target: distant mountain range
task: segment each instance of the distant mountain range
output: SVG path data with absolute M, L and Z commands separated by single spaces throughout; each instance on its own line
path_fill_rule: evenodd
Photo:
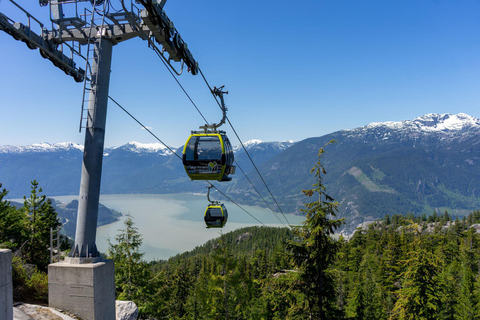
M 244 144 L 284 213 L 296 212 L 306 200 L 301 191 L 310 187 L 315 182 L 310 170 L 316 162 L 318 150 L 330 140 L 338 141 L 327 147 L 324 164 L 328 173 L 325 178 L 328 193 L 340 203 L 339 216 L 346 217 L 350 227 L 366 221 L 382 217 L 386 214 L 425 213 L 448 210 L 451 214 L 461 215 L 480 208 L 480 119 L 464 114 L 429 114 L 407 121 L 374 123 L 355 129 L 338 131 L 321 137 L 309 138 L 299 142 L 264 142 L 255 139 Z M 204 192 L 205 182 L 189 181 L 178 158 L 162 145 L 132 142 L 123 146 L 105 150 L 102 183 L 102 193 L 159 193 Z M 29 193 L 30 180 L 36 179 L 47 195 L 78 194 L 82 156 L 82 146 L 70 143 L 56 144 L 43 143 L 29 146 L 0 146 L 0 183 L 9 190 L 11 198 L 20 197 Z M 231 197 L 242 204 L 265 206 L 264 202 L 243 175 L 242 170 L 254 184 L 272 208 L 276 208 L 242 147 L 235 147 L 236 159 L 239 167 L 232 182 L 216 184 Z M 181 148 L 171 148 L 178 155 L 182 154 Z
M 102 193 L 109 194 L 132 193 L 168 193 L 191 192 L 204 192 L 204 182 L 192 182 L 186 175 L 181 161 L 167 148 L 160 143 L 146 144 L 131 142 L 120 147 L 106 148 L 104 152 L 102 179 Z M 44 143 L 25 146 L 0 146 L 0 182 L 9 192 L 10 198 L 18 198 L 30 193 L 30 181 L 36 179 L 47 195 L 65 195 L 78 194 L 80 185 L 81 165 L 83 154 L 83 146 L 72 143 L 49 144 Z M 257 166 L 293 145 L 293 141 L 277 142 L 265 142 L 258 140 L 252 140 L 244 143 L 245 148 Z M 240 167 L 246 172 L 250 171 L 253 167 L 242 146 L 235 147 L 236 160 Z M 181 158 L 183 147 L 169 147 Z M 236 175 L 237 179 L 242 175 L 240 169 Z
M 259 166 L 273 194 L 278 195 L 277 199 L 286 212 L 290 212 L 302 207 L 305 197 L 301 194 L 301 190 L 310 188 L 313 182 L 310 170 L 316 162 L 318 150 L 332 139 L 338 141 L 327 147 L 324 164 L 328 173 L 325 178 L 327 193 L 339 202 L 340 216 L 346 217 L 350 228 L 365 221 L 377 219 L 388 214 L 423 213 L 430 214 L 435 210 L 443 212 L 447 209 L 450 214 L 461 215 L 480 208 L 480 119 L 464 114 L 428 114 L 410 121 L 373 123 L 366 126 L 350 130 L 343 130 L 317 138 L 311 138 L 301 141 Z M 252 188 L 244 181 L 238 181 L 234 187 L 241 202 L 245 195 L 253 194 Z M 252 177 L 252 182 L 257 186 L 261 181 L 256 177 Z

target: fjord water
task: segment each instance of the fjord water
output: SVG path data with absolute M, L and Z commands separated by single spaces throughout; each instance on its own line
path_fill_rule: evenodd
M 123 214 L 130 214 L 143 239 L 143 244 L 140 250 L 145 253 L 144 259 L 148 261 L 156 259 L 166 259 L 179 253 L 191 250 L 209 240 L 220 236 L 221 232 L 226 233 L 239 228 L 261 224 L 233 203 L 225 202 L 229 215 L 227 225 L 222 229 L 206 229 L 203 218 L 208 202 L 205 195 L 181 194 L 168 194 L 154 195 L 130 194 L 116 195 L 101 195 L 100 203 Z M 98 228 L 96 243 L 100 252 L 105 252 L 108 246 L 108 238 L 114 244 L 115 236 L 124 226 L 125 215 L 118 221 Z M 257 207 L 241 206 L 266 226 L 283 227 L 279 220 L 288 225 L 281 214 L 277 214 L 278 218 L 269 210 Z M 286 215 L 288 222 L 293 225 L 299 225 L 305 218 L 301 216 Z M 78 196 L 56 196 L 55 199 L 67 203 L 78 198 Z

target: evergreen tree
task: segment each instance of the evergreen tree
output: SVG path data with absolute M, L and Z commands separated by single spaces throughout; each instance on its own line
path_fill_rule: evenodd
M 403 282 L 402 287 L 398 293 L 398 298 L 391 315 L 390 319 L 430 320 L 437 319 L 439 311 L 441 293 L 441 289 L 437 273 L 440 268 L 440 263 L 434 254 L 428 251 L 423 247 L 419 235 L 408 253 L 408 258 L 404 262 L 405 271 L 403 273 Z
M 318 319 L 331 319 L 335 317 L 336 311 L 335 304 L 336 300 L 334 280 L 330 269 L 335 261 L 336 254 L 339 248 L 339 242 L 332 238 L 335 230 L 343 224 L 343 219 L 335 219 L 338 203 L 326 194 L 326 189 L 323 183 L 323 175 L 327 174 L 321 162 L 325 152 L 323 147 L 318 152 L 318 161 L 311 171 L 315 176 L 317 180 L 312 189 L 302 191 L 307 197 L 318 196 L 315 202 L 306 203 L 302 211 L 306 216 L 306 220 L 302 226 L 293 228 L 299 240 L 289 242 L 294 265 L 299 269 L 300 289 L 305 293 L 309 318 Z
M 23 213 L 13 206 L 6 200 L 4 200 L 8 193 L 7 189 L 0 189 L 0 247 L 16 250 L 24 244 L 27 238 L 28 233 L 26 229 L 27 222 L 26 217 Z M 3 186 L 0 182 L 0 188 Z
M 25 245 L 25 254 L 26 262 L 34 264 L 38 267 L 43 270 L 47 268 L 49 261 L 50 233 L 51 228 L 54 230 L 61 226 L 61 225 L 56 212 L 52 205 L 51 199 L 47 199 L 45 195 L 41 195 L 43 189 L 38 187 L 38 183 L 35 179 L 32 183 L 30 197 L 24 197 L 24 202 L 23 211 L 25 216 L 28 217 L 27 224 L 27 228 L 30 234 L 28 241 Z
M 358 273 L 356 273 L 358 281 L 353 289 L 353 296 L 348 307 L 354 318 L 358 320 L 370 320 L 381 319 L 382 309 L 380 301 L 380 290 L 375 280 L 375 275 L 373 271 L 375 262 L 373 258 L 370 254 L 366 254 L 362 262 L 361 268 Z
M 455 261 L 447 267 L 443 269 L 445 270 L 439 275 L 439 279 L 442 289 L 441 304 L 440 313 L 438 318 L 444 320 L 456 320 L 456 311 L 458 302 L 459 292 L 458 285 L 459 281 L 457 272 L 458 266 L 457 262 Z
M 192 288 L 192 279 L 190 274 L 186 263 L 177 265 L 172 277 L 171 286 L 171 301 L 170 303 L 171 315 L 176 319 L 182 318 L 187 312 L 187 303 L 190 292 Z
M 480 317 L 476 316 L 476 309 L 479 302 L 478 293 L 476 289 L 476 280 L 475 274 L 478 269 L 478 257 L 475 256 L 476 238 L 473 229 L 469 229 L 464 240 L 460 245 L 461 251 L 460 257 L 461 265 L 461 273 L 460 290 L 458 298 L 457 311 L 457 319 L 480 319 Z
M 144 254 L 139 250 L 142 243 L 142 237 L 138 230 L 134 225 L 133 219 L 129 214 L 124 222 L 125 229 L 119 230 L 120 233 L 115 237 L 116 243 L 112 244 L 108 239 L 107 257 L 115 262 L 115 272 L 116 296 L 118 300 L 131 300 L 136 303 L 140 311 L 145 310 L 148 303 L 154 293 L 155 281 L 156 277 L 152 278 L 149 267 L 142 259 Z

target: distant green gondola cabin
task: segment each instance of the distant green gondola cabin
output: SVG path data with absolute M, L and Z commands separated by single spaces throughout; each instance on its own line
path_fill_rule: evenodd
M 212 204 L 207 207 L 207 208 L 205 212 L 204 220 L 207 228 L 221 228 L 226 224 L 228 217 L 228 213 L 226 207 L 222 204 Z

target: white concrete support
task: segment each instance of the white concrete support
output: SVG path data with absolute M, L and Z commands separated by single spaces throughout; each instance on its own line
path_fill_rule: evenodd
M 13 297 L 12 274 L 12 254 L 10 250 L 4 249 L 0 249 L 0 320 L 13 320 Z
M 86 259 L 78 259 L 80 264 L 75 264 L 75 261 L 60 262 L 48 265 L 49 297 L 49 306 L 65 310 L 76 315 L 84 320 L 115 320 L 115 288 L 114 265 L 113 261 L 109 260 L 92 263 L 81 263 Z

